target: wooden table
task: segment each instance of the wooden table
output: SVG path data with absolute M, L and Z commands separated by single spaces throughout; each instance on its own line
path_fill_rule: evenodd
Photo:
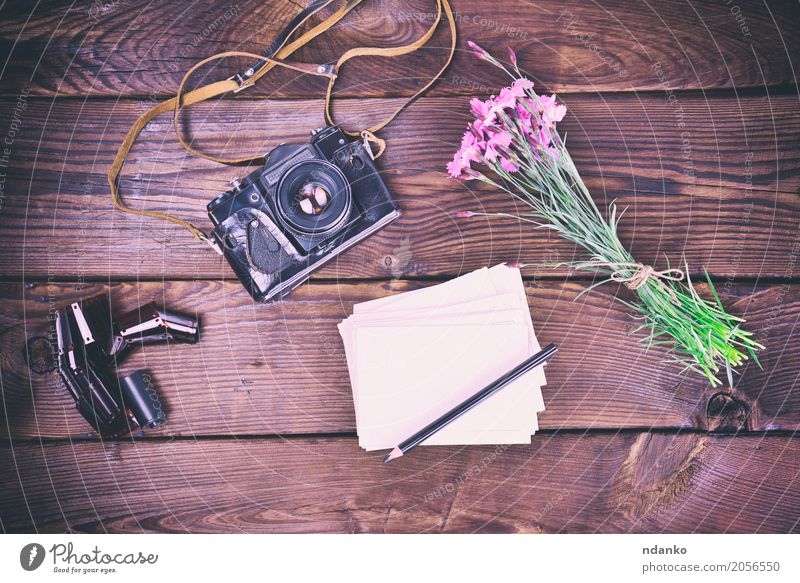
M 222 259 L 173 225 L 114 212 L 105 175 L 119 142 L 137 115 L 176 89 L 183 71 L 205 56 L 225 50 L 263 51 L 301 2 L 98 0 L 5 4 L 0 11 L 2 70 L 0 139 L 8 138 L 0 222 L 2 405 L 0 524 L 5 531 L 338 532 L 783 532 L 800 530 L 800 390 L 800 262 L 800 114 L 796 77 L 800 45 L 800 14 L 794 1 L 625 1 L 499 2 L 454 0 L 460 34 L 459 51 L 445 78 L 382 133 L 390 146 L 379 164 L 404 213 L 401 220 L 330 264 L 280 305 L 254 306 Z M 643 350 L 628 310 L 613 298 L 629 293 L 608 285 L 577 298 L 591 281 L 563 270 L 526 269 L 529 306 L 541 341 L 559 343 L 562 351 L 549 368 L 541 430 L 528 447 L 426 447 L 391 465 L 357 447 L 350 387 L 336 324 L 351 312 L 353 303 L 435 283 L 479 267 L 509 260 L 536 263 L 577 258 L 576 248 L 511 220 L 455 219 L 461 209 L 515 210 L 506 196 L 450 180 L 443 171 L 465 127 L 469 96 L 496 91 L 503 79 L 462 49 L 469 38 L 500 55 L 511 44 L 538 87 L 557 91 L 570 110 L 564 123 L 573 156 L 598 203 L 628 207 L 620 235 L 641 262 L 686 261 L 696 281 L 706 267 L 731 311 L 744 317 L 763 345 L 763 370 L 748 364 L 731 388 L 717 389 L 671 362 L 662 349 Z M 203 317 L 201 344 L 151 348 L 139 352 L 122 370 L 151 369 L 170 413 L 168 424 L 148 435 L 101 441 L 90 432 L 54 373 L 32 374 L 23 358 L 26 339 L 47 334 L 53 307 L 98 293 L 109 293 L 118 313 L 151 299 Z M 322 81 L 277 74 L 233 98 L 192 108 L 183 117 L 184 129 L 204 152 L 230 156 L 268 151 L 280 142 L 306 139 L 309 130 L 322 125 Z M 173 212 L 205 226 L 205 204 L 245 171 L 185 155 L 172 134 L 169 115 L 146 128 L 125 169 L 122 188 L 130 205 Z M 445 57 L 446 34 L 437 33 L 431 46 L 416 56 L 349 63 L 339 85 L 336 119 L 353 128 L 378 119 L 423 82 Z M 323 62 L 356 45 L 407 43 L 431 23 L 431 1 L 368 1 L 326 37 L 297 53 L 298 61 Z M 229 63 L 199 74 L 208 80 L 230 76 L 239 64 Z

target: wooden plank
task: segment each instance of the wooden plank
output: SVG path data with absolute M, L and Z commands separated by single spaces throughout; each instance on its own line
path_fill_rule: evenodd
M 792 0 L 771 2 L 768 11 L 757 0 L 742 0 L 733 5 L 711 0 L 694 1 L 691 7 L 675 3 L 616 0 L 588 3 L 577 0 L 565 0 L 556 4 L 454 0 L 460 36 L 459 51 L 444 79 L 432 90 L 435 95 L 467 94 L 484 85 L 496 85 L 503 77 L 492 68 L 477 62 L 466 48 L 466 39 L 474 40 L 504 59 L 507 45 L 517 48 L 522 66 L 533 77 L 559 91 L 584 92 L 659 89 L 664 85 L 677 89 L 743 88 L 796 83 L 792 60 L 800 48 L 800 17 Z M 301 6 L 286 0 L 264 3 L 234 0 L 225 3 L 187 0 L 158 5 L 142 0 L 100 3 L 53 0 L 35 4 L 5 3 L 0 17 L 0 59 L 7 64 L 3 74 L 3 94 L 14 94 L 24 87 L 44 95 L 162 95 L 175 91 L 184 72 L 200 60 L 218 52 L 234 50 L 261 52 Z M 401 46 L 420 36 L 434 20 L 433 0 L 382 0 L 366 2 L 323 38 L 296 54 L 296 61 L 330 62 L 354 46 Z M 363 59 L 348 63 L 336 88 L 342 95 L 359 96 L 409 95 L 431 76 L 445 57 L 449 41 L 443 29 L 421 53 L 391 60 Z M 321 95 L 322 81 L 279 74 L 260 83 L 249 95 L 296 96 Z M 240 62 L 205 71 L 213 79 L 222 79 L 243 68 Z
M 375 283 L 310 283 L 296 290 L 286 301 L 272 306 L 255 305 L 236 282 L 169 282 L 78 286 L 71 284 L 34 285 L 4 284 L 0 287 L 0 346 L 4 411 L 0 433 L 10 438 L 79 437 L 90 431 L 55 373 L 32 374 L 23 358 L 26 339 L 48 335 L 48 313 L 56 306 L 109 291 L 117 314 L 151 300 L 202 316 L 202 340 L 197 346 L 148 346 L 123 365 L 124 375 L 142 367 L 151 371 L 168 412 L 168 423 L 148 436 L 271 435 L 355 432 L 355 424 L 349 379 L 336 324 L 351 313 L 353 303 L 411 289 L 421 284 L 399 281 Z M 561 352 L 548 368 L 544 395 L 547 411 L 540 416 L 540 427 L 548 430 L 619 428 L 688 428 L 722 430 L 796 430 L 800 425 L 800 396 L 798 392 L 800 296 L 800 286 L 720 286 L 723 299 L 733 312 L 747 317 L 747 325 L 767 347 L 761 356 L 765 370 L 748 365 L 732 390 L 712 390 L 702 378 L 682 371 L 661 349 L 644 350 L 637 336 L 628 335 L 638 324 L 613 297 L 614 287 L 578 296 L 586 283 L 528 282 L 527 288 L 533 320 L 541 342 L 558 342 Z M 45 353 L 35 362 L 41 369 L 53 365 Z
M 800 476 L 796 461 L 800 452 L 800 439 L 783 436 L 743 436 L 731 438 L 685 434 L 632 433 L 541 436 L 531 446 L 424 447 L 398 462 L 383 465 L 380 456 L 359 451 L 355 439 L 322 439 L 148 442 L 89 442 L 13 445 L 0 448 L 0 458 L 12 477 L 0 485 L 0 513 L 4 530 L 11 532 L 248 532 L 623 532 L 716 533 L 797 532 L 800 518 Z
M 567 96 L 570 115 L 564 123 L 573 155 L 599 205 L 615 200 L 629 212 L 621 223 L 621 237 L 640 260 L 662 264 L 666 254 L 675 264 L 685 256 L 694 274 L 701 274 L 703 266 L 718 277 L 795 277 L 800 241 L 800 149 L 800 123 L 796 102 L 790 96 L 709 97 L 681 94 L 677 106 L 665 96 Z M 105 175 L 121 138 L 145 104 L 128 101 L 119 102 L 30 99 L 11 153 L 6 184 L 0 242 L 3 275 L 43 278 L 54 274 L 75 278 L 229 278 L 232 272 L 217 255 L 173 225 L 113 211 Z M 546 231 L 535 231 L 512 219 L 453 219 L 453 212 L 464 209 L 521 212 L 508 196 L 447 178 L 444 169 L 464 129 L 467 98 L 428 98 L 419 101 L 384 132 L 390 146 L 378 166 L 405 214 L 399 221 L 347 253 L 318 274 L 323 278 L 444 276 L 509 259 L 536 264 L 576 259 L 574 247 Z M 186 155 L 173 138 L 169 116 L 161 117 L 146 130 L 129 161 L 121 184 L 130 206 L 168 211 L 208 227 L 205 205 L 228 186 L 227 180 L 245 174 L 248 169 L 226 167 Z M 323 124 L 319 101 L 261 102 L 237 100 L 190 110 L 186 122 L 198 147 L 205 151 L 233 157 L 248 152 L 269 151 L 280 142 L 306 140 L 308 129 Z M 397 100 L 351 100 L 341 108 L 342 118 L 355 128 L 389 110 Z M 566 270 L 531 269 L 527 274 L 566 275 Z

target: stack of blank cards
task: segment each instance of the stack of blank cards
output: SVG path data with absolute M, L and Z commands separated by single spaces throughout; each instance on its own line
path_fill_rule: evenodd
M 345 348 L 353 395 L 360 446 L 368 451 L 391 448 L 457 405 L 541 349 L 534 332 L 520 271 L 502 264 L 489 269 L 483 268 L 439 285 L 378 299 L 355 305 L 353 314 L 338 325 Z M 530 443 L 530 437 L 538 429 L 537 414 L 545 409 L 540 387 L 546 383 L 543 367 L 537 367 L 426 440 L 423 445 L 504 444 Z

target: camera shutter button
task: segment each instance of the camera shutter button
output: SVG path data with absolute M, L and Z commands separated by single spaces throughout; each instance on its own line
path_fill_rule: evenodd
M 226 248 L 233 250 L 238 246 L 238 241 L 236 237 L 231 233 L 227 233 L 223 239 Z

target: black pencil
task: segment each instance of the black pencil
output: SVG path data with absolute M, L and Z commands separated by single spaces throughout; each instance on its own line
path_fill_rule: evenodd
M 551 343 L 542 350 L 524 361 L 513 369 L 500 377 L 478 392 L 432 422 L 397 446 L 384 458 L 384 463 L 400 457 L 461 416 L 468 411 L 530 370 L 547 362 L 557 351 L 556 345 Z

